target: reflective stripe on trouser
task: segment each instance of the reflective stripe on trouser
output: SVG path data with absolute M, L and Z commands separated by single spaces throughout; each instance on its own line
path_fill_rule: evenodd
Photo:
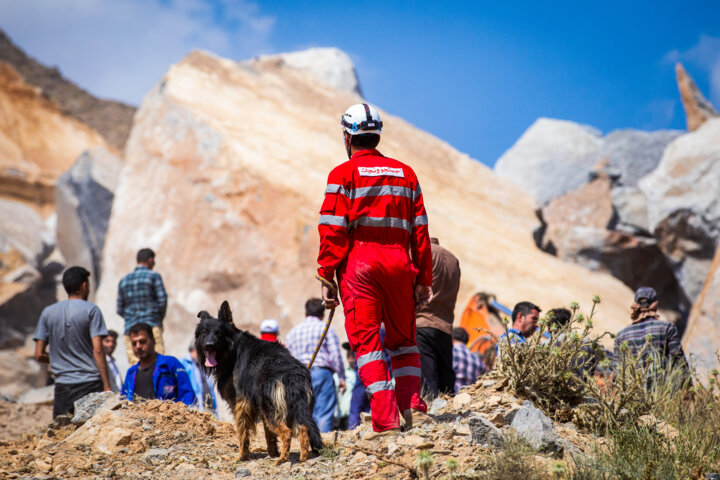
M 420 397 L 420 359 L 415 340 L 415 316 L 413 291 L 416 271 L 410 262 L 406 251 L 401 246 L 383 246 L 372 244 L 354 244 L 346 263 L 338 272 L 340 292 L 346 319 L 345 324 L 349 342 L 356 355 L 359 375 L 369 394 L 373 427 L 376 432 L 399 427 L 398 407 L 402 411 L 410 407 L 426 412 L 426 406 Z M 379 330 L 383 322 L 385 326 L 385 347 L 390 355 L 395 381 L 394 390 L 380 340 Z

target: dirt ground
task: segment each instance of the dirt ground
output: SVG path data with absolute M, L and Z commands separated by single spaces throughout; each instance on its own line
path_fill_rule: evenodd
M 15 403 L 0 401 L 0 441 L 17 440 L 24 434 L 33 433 L 46 428 L 52 423 L 52 405 L 26 405 Z
M 297 439 L 293 439 L 290 461 L 278 466 L 275 459 L 268 458 L 261 424 L 251 444 L 251 460 L 244 462 L 237 461 L 238 447 L 233 425 L 219 421 L 209 414 L 190 410 L 183 404 L 155 400 L 137 404 L 120 401 L 116 409 L 97 414 L 81 427 L 52 425 L 47 427 L 49 411 L 45 406 L 36 410 L 2 405 L 2 424 L 6 418 L 18 426 L 3 431 L 7 438 L 0 442 L 0 479 L 17 479 L 24 477 L 44 478 L 177 479 L 288 479 L 299 480 L 345 478 L 382 478 L 405 479 L 416 478 L 418 452 L 426 449 L 431 455 L 430 479 L 448 475 L 448 460 L 456 460 L 461 478 L 475 478 L 485 459 L 495 454 L 489 447 L 473 443 L 469 428 L 465 421 L 470 415 L 478 413 L 497 422 L 504 413 L 520 405 L 520 400 L 489 385 L 483 388 L 479 383 L 453 399 L 447 399 L 435 413 L 436 422 L 372 442 L 360 441 L 360 435 L 371 428 L 367 421 L 353 431 L 323 434 L 326 447 L 317 457 L 300 464 Z M 593 441 L 567 425 L 556 424 L 558 431 L 578 452 L 588 447 Z M 558 460 L 537 456 L 540 462 L 547 465 Z M 19 436 L 21 424 L 27 428 L 25 436 Z

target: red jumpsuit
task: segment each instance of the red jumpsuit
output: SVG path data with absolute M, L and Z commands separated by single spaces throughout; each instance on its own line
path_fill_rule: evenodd
M 396 160 L 382 156 L 376 149 L 355 152 L 350 160 L 333 169 L 329 175 L 319 224 L 320 244 L 318 274 L 329 281 L 337 274 L 341 299 L 346 319 L 345 326 L 351 348 L 355 353 L 360 377 L 370 397 L 373 430 L 382 431 L 400 427 L 398 412 L 410 408 L 426 412 L 426 406 L 420 395 L 420 356 L 416 341 L 414 290 L 415 284 L 432 286 L 432 261 L 427 218 L 417 177 L 410 167 Z M 395 388 L 394 390 L 380 340 L 379 329 L 385 323 L 385 348 L 390 356 Z

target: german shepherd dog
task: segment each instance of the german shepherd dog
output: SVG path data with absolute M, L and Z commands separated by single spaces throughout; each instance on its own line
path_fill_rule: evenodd
M 309 370 L 290 354 L 280 343 L 263 341 L 251 334 L 235 327 L 229 305 L 226 300 L 220 307 L 217 320 L 203 310 L 197 315 L 200 320 L 195 332 L 195 344 L 199 362 L 205 372 L 215 379 L 220 395 L 233 409 L 240 450 L 239 460 L 247 460 L 249 456 L 249 435 L 254 433 L 256 422 L 262 419 L 269 457 L 279 457 L 277 464 L 288 461 L 292 435 L 296 432 L 300 443 L 300 462 L 307 460 L 311 452 L 316 455 L 323 445 L 319 430 L 312 416 L 315 401 Z M 282 445 L 279 454 L 277 444 L 278 436 Z

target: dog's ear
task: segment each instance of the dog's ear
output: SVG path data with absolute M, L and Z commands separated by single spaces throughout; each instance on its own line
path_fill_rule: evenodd
M 203 310 L 204 311 L 200 311 L 197 315 L 198 318 L 202 320 L 212 319 L 212 317 L 208 312 Z
M 232 325 L 233 323 L 232 313 L 230 309 L 228 301 L 224 301 L 221 306 L 218 313 L 218 319 L 223 322 L 225 322 Z

